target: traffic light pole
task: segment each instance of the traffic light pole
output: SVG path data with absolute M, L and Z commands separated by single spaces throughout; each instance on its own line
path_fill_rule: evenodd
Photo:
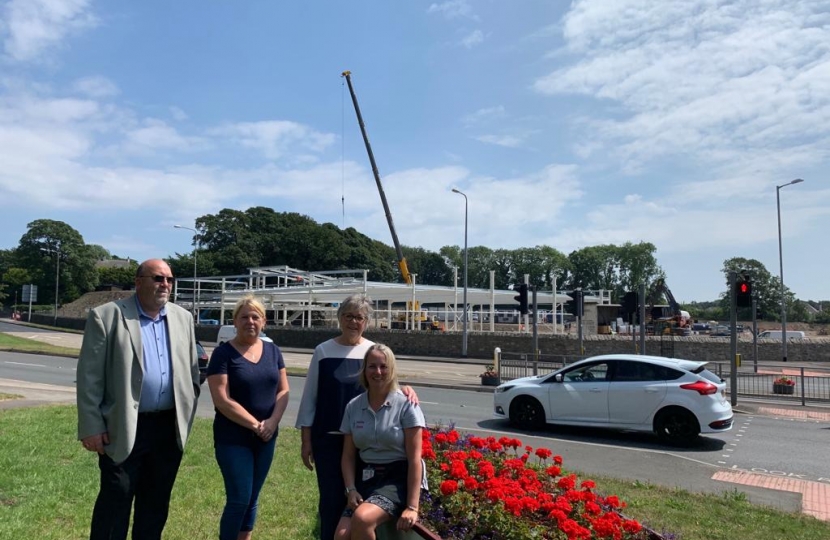
M 580 357 L 584 356 L 583 333 L 583 292 L 581 288 L 578 288 L 575 292 L 577 304 L 576 308 L 577 314 L 578 335 L 578 339 L 579 351 Z
M 753 326 L 753 355 L 754 373 L 757 373 L 758 369 L 758 348 L 757 337 L 758 333 L 757 324 L 757 299 L 753 298 L 752 302 Z
M 538 331 L 538 318 L 537 291 L 536 286 L 531 286 L 532 290 L 532 323 L 534 356 L 537 364 L 539 360 Z
M 639 302 L 640 324 L 640 355 L 646 355 L 645 344 L 645 304 L 646 288 L 645 283 L 641 283 L 639 293 Z
M 737 280 L 735 271 L 730 271 L 728 276 L 729 282 L 730 300 L 731 336 L 730 345 L 731 343 L 730 374 L 730 390 L 731 404 L 733 407 L 737 405 L 737 335 L 737 288 L 736 286 Z

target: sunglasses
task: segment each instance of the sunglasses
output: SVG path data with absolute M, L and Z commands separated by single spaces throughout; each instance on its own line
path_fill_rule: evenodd
M 155 275 L 153 276 L 140 276 L 140 277 L 152 279 L 154 282 L 159 283 L 164 283 L 165 281 L 169 284 L 173 284 L 174 282 L 174 278 L 160 275 Z

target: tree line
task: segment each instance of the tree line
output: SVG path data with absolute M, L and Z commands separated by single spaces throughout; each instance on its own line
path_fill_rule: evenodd
M 319 224 L 308 216 L 261 207 L 253 207 L 243 211 L 226 209 L 197 218 L 193 243 L 198 261 L 198 272 L 201 277 L 247 274 L 249 267 L 284 266 L 310 271 L 356 269 L 367 269 L 370 281 L 402 282 L 394 248 L 364 235 L 353 228 L 342 229 L 331 223 Z M 583 247 L 568 254 L 546 245 L 513 249 L 494 249 L 484 246 L 470 247 L 468 255 L 468 286 L 475 288 L 490 288 L 490 271 L 494 272 L 494 288 L 505 289 L 524 281 L 524 275 L 541 290 L 576 290 L 611 290 L 612 301 L 619 302 L 627 291 L 637 291 L 641 283 L 647 283 L 649 304 L 666 302 L 654 287 L 655 282 L 666 277 L 656 258 L 656 246 L 647 242 Z M 56 276 L 60 284 L 59 303 L 69 302 L 101 285 L 132 286 L 137 263 L 133 262 L 122 268 L 102 267 L 98 261 L 120 259 L 101 246 L 86 244 L 78 231 L 62 221 L 41 219 L 30 222 L 17 247 L 0 251 L 0 307 L 17 293 L 19 303 L 22 284 L 37 284 L 39 302 L 45 304 L 55 297 Z M 459 286 L 463 284 L 463 247 L 446 245 L 435 252 L 418 247 L 402 247 L 410 272 L 417 275 L 417 284 L 452 286 L 456 268 Z M 726 260 L 722 269 L 725 277 L 730 270 L 742 270 L 751 274 L 761 311 L 775 319 L 780 300 L 780 285 L 758 260 L 737 258 Z M 725 288 L 719 300 L 685 305 L 694 318 L 723 320 L 728 312 L 728 296 Z M 165 257 L 176 276 L 192 276 L 194 252 Z M 787 290 L 789 320 L 809 320 L 806 308 Z

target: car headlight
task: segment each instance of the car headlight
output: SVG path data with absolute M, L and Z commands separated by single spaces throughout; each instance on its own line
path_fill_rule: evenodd
M 497 387 L 495 391 L 497 393 L 503 393 L 508 391 L 514 388 L 514 385 L 504 385 Z

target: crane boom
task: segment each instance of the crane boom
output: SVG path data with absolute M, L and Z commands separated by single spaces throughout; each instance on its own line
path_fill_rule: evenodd
M 398 259 L 398 265 L 404 280 L 406 284 L 411 285 L 412 279 L 398 239 L 392 217 L 372 150 L 365 127 L 357 100 L 350 77 L 351 72 L 347 70 L 341 74 L 346 79 L 362 135 L 368 155 L 373 173 L 384 209 Z

